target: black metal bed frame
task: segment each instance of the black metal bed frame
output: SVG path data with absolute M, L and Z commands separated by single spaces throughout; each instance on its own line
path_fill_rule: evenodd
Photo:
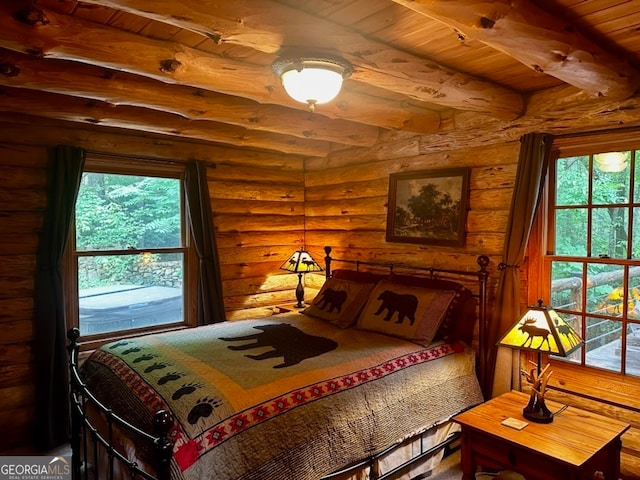
M 155 434 L 148 433 L 132 425 L 99 401 L 88 389 L 79 375 L 79 356 L 80 344 L 78 340 L 80 333 L 79 328 L 72 328 L 67 333 L 70 343 L 68 347 L 69 354 L 71 419 L 72 480 L 85 480 L 102 478 L 91 466 L 98 469 L 100 448 L 103 448 L 108 460 L 108 478 L 113 480 L 114 470 L 114 461 L 128 468 L 130 478 L 142 478 L 146 480 L 169 480 L 170 464 L 173 453 L 173 440 L 168 436 L 173 423 L 172 415 L 163 409 L 156 412 L 153 418 Z M 114 429 L 135 433 L 139 437 L 153 444 L 157 461 L 155 466 L 157 477 L 148 472 L 140 465 L 133 463 L 114 447 Z M 107 427 L 107 432 L 101 432 L 90 417 L 89 409 L 94 409 L 95 414 L 103 414 Z
M 489 257 L 485 255 L 479 255 L 475 261 L 479 266 L 478 270 L 472 271 L 431 267 L 423 267 L 397 263 L 339 259 L 331 257 L 332 247 L 325 245 L 325 278 L 331 278 L 331 270 L 333 262 L 339 262 L 354 265 L 357 271 L 361 265 L 381 269 L 387 269 L 391 273 L 397 270 L 404 270 L 412 272 L 425 272 L 427 277 L 433 279 L 448 275 L 459 277 L 475 278 L 478 285 L 478 293 L 473 295 L 478 301 L 478 340 L 479 346 L 477 354 L 477 360 L 478 364 L 477 371 L 480 384 L 484 385 L 483 381 L 486 369 L 488 350 L 485 345 L 488 319 L 487 313 L 488 301 L 488 283 L 489 273 L 487 268 L 489 264 Z
M 173 445 L 170 433 L 173 421 L 171 414 L 163 410 L 157 411 L 153 418 L 154 434 L 142 430 L 129 423 L 97 399 L 82 381 L 79 372 L 80 330 L 72 327 L 67 334 L 70 341 L 68 346 L 70 377 L 72 469 L 73 480 L 113 479 L 116 462 L 125 467 L 131 479 L 158 480 L 170 480 L 171 464 Z M 475 271 L 422 267 L 392 263 L 337 259 L 331 257 L 332 247 L 325 246 L 325 274 L 328 279 L 331 275 L 332 263 L 339 262 L 354 265 L 357 271 L 362 266 L 388 269 L 390 273 L 401 269 L 413 272 L 426 272 L 428 278 L 438 278 L 443 275 L 451 275 L 476 278 L 478 282 L 478 293 L 473 295 L 479 300 L 478 313 L 479 330 L 478 377 L 482 381 L 486 361 L 484 345 L 487 317 L 487 291 L 489 258 L 483 254 L 476 259 L 480 269 Z M 423 451 L 407 462 L 382 475 L 375 471 L 375 462 L 398 447 L 398 443 L 381 452 L 324 477 L 322 480 L 330 480 L 368 465 L 371 469 L 370 480 L 383 480 L 388 479 L 419 461 L 443 449 L 451 450 L 460 435 L 455 432 L 439 444 Z M 155 475 L 145 470 L 143 466 L 129 460 L 113 444 L 115 430 L 133 433 L 136 437 L 149 442 L 154 446 L 156 457 L 154 468 Z M 100 449 L 104 450 L 108 463 L 106 477 L 96 470 L 99 464 Z M 93 410 L 94 414 L 102 415 L 107 426 L 106 432 L 99 430 L 91 416 L 89 409 Z

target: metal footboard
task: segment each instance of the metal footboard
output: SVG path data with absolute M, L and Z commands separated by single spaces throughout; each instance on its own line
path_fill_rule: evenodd
M 74 480 L 114 480 L 117 465 L 130 479 L 159 480 L 170 480 L 170 466 L 173 448 L 173 442 L 169 435 L 174 420 L 169 412 L 161 410 L 154 415 L 153 422 L 155 435 L 143 431 L 127 422 L 99 401 L 87 388 L 80 378 L 78 367 L 78 361 L 80 344 L 78 340 L 80 333 L 79 329 L 73 328 L 66 333 L 71 343 L 68 345 L 70 377 L 72 473 Z M 114 447 L 116 431 L 132 433 L 143 441 L 147 441 L 154 447 L 156 459 L 154 464 L 155 472 L 146 471 L 144 467 L 126 457 L 124 453 Z M 99 428 L 91 414 L 102 417 L 107 428 Z
M 69 353 L 71 414 L 72 436 L 71 440 L 72 456 L 72 471 L 74 480 L 116 480 L 117 464 L 126 475 L 118 475 L 118 480 L 125 478 L 145 480 L 170 480 L 173 443 L 169 433 L 173 422 L 171 414 L 163 409 L 154 414 L 153 422 L 155 435 L 150 434 L 125 421 L 97 399 L 88 389 L 80 377 L 78 369 L 78 360 L 80 344 L 77 340 L 80 335 L 79 329 L 73 328 L 68 331 L 67 335 L 70 341 L 68 348 Z M 390 479 L 416 462 L 432 455 L 443 449 L 451 449 L 460 436 L 459 432 L 454 432 L 439 444 L 425 450 L 405 463 L 382 475 L 376 472 L 375 462 L 400 446 L 394 445 L 376 455 L 370 457 L 324 477 L 320 480 L 331 480 L 370 465 L 370 480 L 383 480 Z M 147 471 L 144 466 L 132 461 L 114 446 L 116 431 L 131 433 L 137 438 L 154 446 L 156 457 L 154 471 Z M 100 415 L 104 421 L 104 426 L 95 425 L 96 415 Z

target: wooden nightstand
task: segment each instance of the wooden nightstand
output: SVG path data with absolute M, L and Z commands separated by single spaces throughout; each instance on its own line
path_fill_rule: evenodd
M 273 307 L 274 313 L 277 314 L 293 312 L 299 312 L 303 310 L 307 306 L 306 304 L 301 308 L 296 307 L 296 302 L 295 302 L 290 303 L 277 305 Z
M 529 395 L 513 391 L 490 400 L 457 416 L 452 419 L 462 425 L 461 452 L 461 466 L 464 480 L 473 480 L 478 466 L 511 470 L 521 474 L 528 480 L 592 480 L 594 472 L 602 472 L 605 480 L 618 480 L 620 471 L 621 436 L 631 425 L 569 406 L 557 415 L 551 424 L 541 424 L 528 421 L 522 416 L 522 410 L 528 401 Z M 508 416 L 529 423 L 521 431 L 501 424 Z M 546 402 L 552 412 L 559 411 L 563 405 L 550 401 Z

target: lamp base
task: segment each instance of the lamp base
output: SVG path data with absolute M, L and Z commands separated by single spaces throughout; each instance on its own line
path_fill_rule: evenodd
M 301 308 L 305 307 L 304 300 L 304 289 L 302 283 L 302 273 L 298 273 L 298 284 L 295 293 L 296 294 L 297 304 L 293 307 L 297 308 Z
M 549 409 L 545 406 L 544 398 L 539 399 L 535 398 L 535 394 L 532 394 L 532 397 L 529 403 L 523 410 L 523 416 L 527 419 L 533 422 L 547 424 L 553 422 L 553 415 Z

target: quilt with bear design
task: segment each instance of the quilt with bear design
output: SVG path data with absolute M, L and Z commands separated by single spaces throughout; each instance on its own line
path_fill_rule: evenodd
M 102 401 L 133 424 L 149 431 L 153 413 L 161 408 L 170 410 L 175 420 L 173 431 L 175 442 L 172 476 L 186 479 L 214 478 L 219 479 L 314 480 L 379 451 L 414 434 L 446 421 L 459 412 L 483 400 L 474 371 L 473 353 L 460 344 L 435 343 L 426 348 L 407 341 L 353 328 L 341 329 L 325 321 L 294 313 L 269 318 L 232 322 L 124 340 L 104 346 L 85 361 L 81 371 L 87 385 Z

